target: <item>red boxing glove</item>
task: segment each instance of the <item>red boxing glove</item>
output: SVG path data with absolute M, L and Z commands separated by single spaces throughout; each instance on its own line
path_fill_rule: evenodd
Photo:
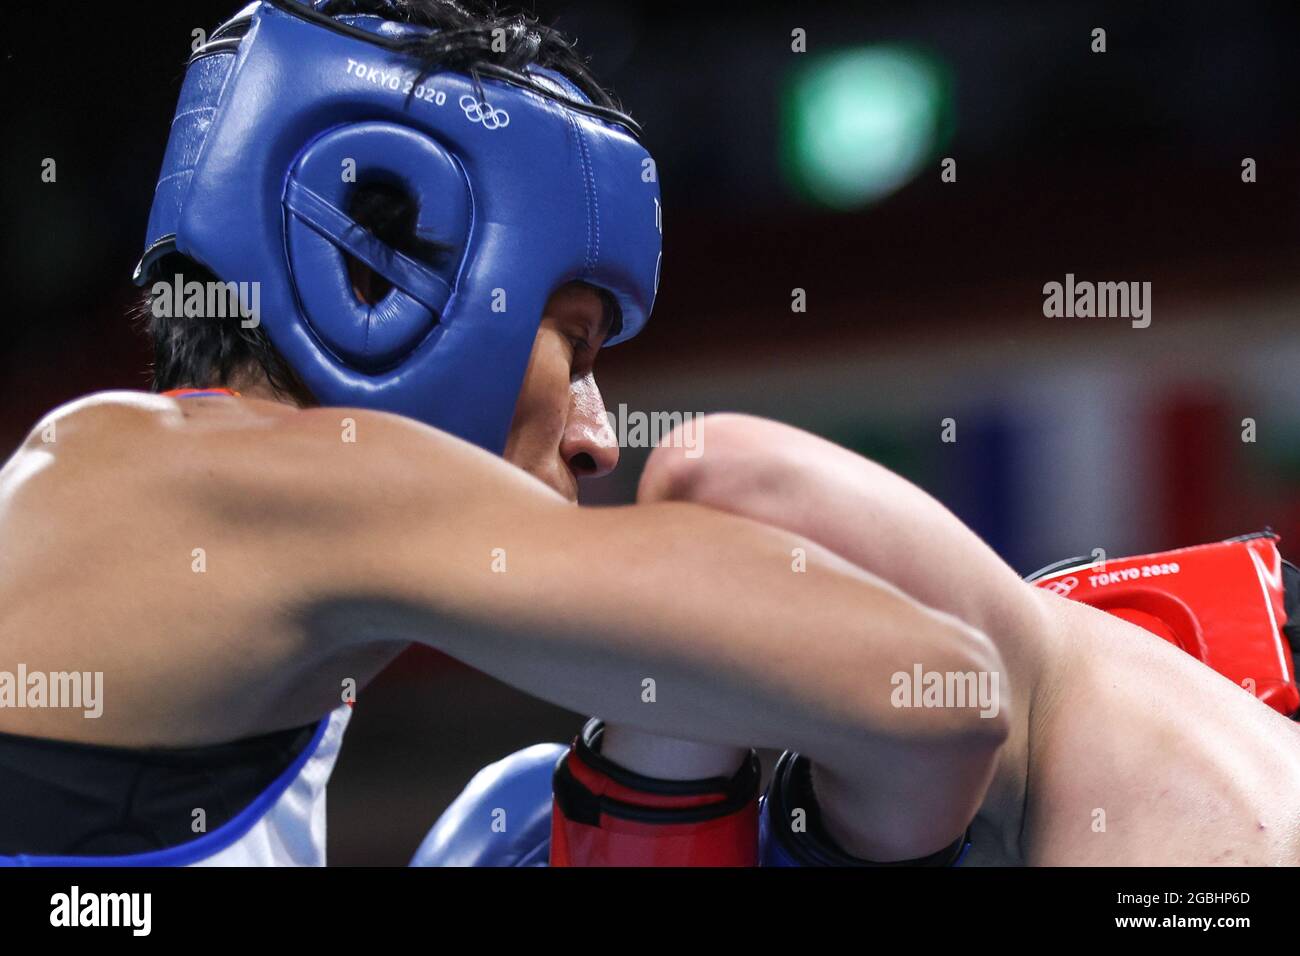
M 626 770 L 599 755 L 603 722 L 592 718 L 557 765 L 553 780 L 553 805 L 550 866 L 756 866 L 758 861 L 758 798 L 760 775 L 757 755 L 753 750 L 733 777 L 678 781 L 649 778 Z
M 1277 535 L 1266 531 L 1212 544 L 1101 562 L 1080 558 L 1050 566 L 1027 578 L 1038 586 L 1105 611 L 1141 627 L 1178 646 L 1235 683 L 1252 690 L 1260 700 L 1287 716 L 1300 711 L 1300 697 L 1294 669 L 1293 649 L 1300 647 L 1300 570 L 1281 558 L 1276 546 Z

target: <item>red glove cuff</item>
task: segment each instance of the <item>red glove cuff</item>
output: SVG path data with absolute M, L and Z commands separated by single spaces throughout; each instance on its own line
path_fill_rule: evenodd
M 553 780 L 554 793 L 550 866 L 756 866 L 758 858 L 758 797 L 760 777 L 758 758 L 753 751 L 733 777 L 683 781 L 655 779 L 633 773 L 602 757 L 599 751 L 603 723 L 595 719 L 588 722 L 557 766 Z

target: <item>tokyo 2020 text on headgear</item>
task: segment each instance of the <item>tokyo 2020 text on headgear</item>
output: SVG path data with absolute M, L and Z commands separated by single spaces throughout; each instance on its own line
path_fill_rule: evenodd
M 592 104 L 566 76 L 534 65 L 518 73 L 484 64 L 478 81 L 461 72 L 428 73 L 396 44 L 430 29 L 362 14 L 331 18 L 296 0 L 265 0 L 252 4 L 212 34 L 190 59 L 155 195 L 136 283 L 158 281 L 166 255 L 179 252 L 226 282 L 260 283 L 260 318 L 272 343 L 321 403 L 391 410 L 423 421 L 498 453 L 502 450 L 545 302 L 557 287 L 576 279 L 611 292 L 622 315 L 608 345 L 639 333 L 651 310 L 658 280 L 660 241 L 658 179 L 634 121 L 613 109 Z M 347 215 L 350 192 L 368 182 L 397 187 L 417 203 L 416 237 L 451 248 L 444 265 L 430 266 L 389 247 Z M 349 277 L 348 255 L 362 262 L 392 286 L 372 305 L 358 300 Z

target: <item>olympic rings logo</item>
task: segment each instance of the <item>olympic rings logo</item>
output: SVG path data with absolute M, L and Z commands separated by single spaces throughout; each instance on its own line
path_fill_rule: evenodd
M 509 115 L 504 109 L 498 110 L 485 102 L 481 103 L 470 94 L 460 96 L 459 105 L 466 116 L 471 122 L 480 123 L 487 129 L 492 130 L 507 127 L 510 121 Z
M 1068 597 L 1079 584 L 1078 577 L 1071 576 L 1066 578 L 1058 580 L 1044 586 L 1044 589 L 1063 597 Z

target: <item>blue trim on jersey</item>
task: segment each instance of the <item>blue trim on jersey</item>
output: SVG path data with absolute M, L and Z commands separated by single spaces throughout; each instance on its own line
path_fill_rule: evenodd
M 968 854 L 972 846 L 971 842 L 967 841 L 963 847 L 958 857 L 950 866 L 955 867 L 961 866 L 964 860 Z
M 161 850 L 122 856 L 38 856 L 32 855 L 0 856 L 0 866 L 104 866 L 123 867 L 146 866 L 184 866 L 216 854 L 227 848 L 250 830 L 288 788 L 308 760 L 315 754 L 329 725 L 332 715 L 328 715 L 320 721 L 310 743 L 288 768 L 237 815 L 217 829 L 194 840 Z

